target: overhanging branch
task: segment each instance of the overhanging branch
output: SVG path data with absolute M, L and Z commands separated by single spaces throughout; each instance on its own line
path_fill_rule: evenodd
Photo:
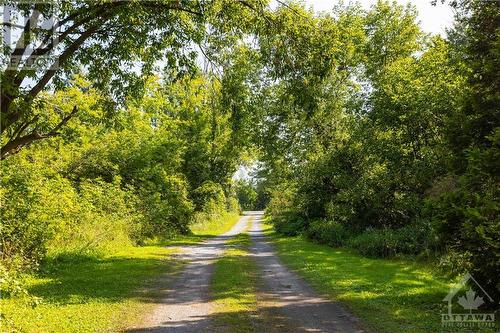
M 28 127 L 33 121 L 28 122 L 22 126 L 16 137 L 10 140 L 0 149 L 0 159 L 2 160 L 9 156 L 14 154 L 18 152 L 25 146 L 35 141 L 56 136 L 60 134 L 59 131 L 78 111 L 78 107 L 75 105 L 71 113 L 62 118 L 60 122 L 50 131 L 46 133 L 40 133 L 35 129 L 32 133 L 22 136 L 21 135 L 22 131 Z

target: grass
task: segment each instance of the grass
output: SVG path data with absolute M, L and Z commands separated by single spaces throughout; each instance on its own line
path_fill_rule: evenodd
M 395 332 L 415 333 L 442 332 L 440 313 L 446 313 L 446 305 L 442 300 L 446 295 L 453 282 L 432 271 L 431 267 L 408 260 L 392 260 L 367 258 L 346 249 L 332 248 L 328 246 L 316 244 L 299 237 L 280 237 L 272 231 L 272 225 L 266 224 L 266 232 L 271 238 L 282 261 L 311 283 L 316 290 L 332 299 L 343 302 L 359 317 L 378 332 Z M 460 331 L 454 327 L 453 332 Z
M 92 332 L 115 332 L 141 322 L 144 315 L 153 309 L 159 292 L 156 285 L 159 277 L 165 274 L 173 274 L 179 270 L 182 264 L 169 259 L 171 254 L 176 251 L 176 247 L 167 247 L 163 245 L 172 245 L 193 244 L 226 231 L 234 225 L 238 218 L 237 214 L 228 214 L 218 223 L 208 223 L 195 228 L 193 235 L 179 238 L 162 244 L 139 247 L 128 247 L 115 254 L 99 257 L 70 255 L 48 258 L 40 274 L 28 276 L 26 280 L 26 287 L 30 296 L 0 298 L 0 332 L 19 332 L 34 333 L 57 332 L 85 333 Z
M 214 220 L 203 223 L 194 224 L 190 227 L 192 234 L 190 235 L 183 235 L 167 241 L 165 245 L 193 245 L 203 241 L 207 239 L 224 233 L 230 230 L 235 224 L 239 220 L 240 216 L 238 213 L 227 213 L 220 219 Z
M 217 325 L 227 328 L 228 331 L 233 333 L 248 332 L 254 331 L 254 322 L 257 315 L 256 283 L 257 275 L 257 270 L 255 262 L 248 255 L 248 248 L 251 242 L 249 234 L 241 233 L 227 242 L 231 246 L 216 263 L 211 287 L 211 294 L 215 304 L 216 312 L 214 319 Z
M 145 246 L 147 247 L 130 247 L 117 254 L 99 258 L 79 256 L 70 256 L 53 258 L 48 260 L 42 273 L 28 278 L 26 284 L 30 297 L 13 297 L 0 300 L 0 309 L 4 316 L 0 332 L 94 332 L 115 331 L 140 320 L 143 314 L 155 305 L 150 301 L 154 296 L 153 292 L 146 287 L 153 286 L 155 278 L 164 273 L 174 272 L 176 263 L 165 261 L 172 251 L 161 247 Z

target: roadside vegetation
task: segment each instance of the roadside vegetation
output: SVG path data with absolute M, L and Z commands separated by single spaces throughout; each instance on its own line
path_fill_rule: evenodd
M 302 237 L 284 237 L 272 231 L 272 224 L 264 224 L 267 235 L 271 237 L 279 256 L 284 263 L 303 277 L 320 293 L 326 295 L 333 300 L 340 301 L 344 304 L 367 325 L 377 332 L 398 333 L 456 332 L 457 328 L 446 329 L 441 326 L 441 314 L 447 312 L 447 304 L 442 300 L 456 281 L 435 270 L 429 263 L 415 261 L 413 258 L 397 259 L 369 258 L 346 248 L 336 248 L 312 242 Z M 469 329 L 470 332 L 495 332 L 494 328 Z
M 240 217 L 239 213 L 232 213 L 227 213 L 222 216 L 223 217 L 217 218 L 212 217 L 211 219 L 192 225 L 191 231 L 194 236 L 200 237 L 204 236 L 211 237 L 219 235 L 224 233 L 228 231 L 233 227 Z
M 357 3 L 340 1 L 327 13 L 315 13 L 298 1 L 235 0 L 55 1 L 10 1 L 4 8 L 6 40 L 14 39 L 1 49 L 0 94 L 0 302 L 10 306 L 0 308 L 0 320 L 15 328 L 28 316 L 6 314 L 27 298 L 25 310 L 56 306 L 51 297 L 62 305 L 72 301 L 57 297 L 77 275 L 87 265 L 126 267 L 116 256 L 130 250 L 132 272 L 157 267 L 166 250 L 157 251 L 147 245 L 193 243 L 227 230 L 241 209 L 265 209 L 277 233 L 294 237 L 300 235 L 321 244 L 352 250 L 372 260 L 406 258 L 427 260 L 451 278 L 468 271 L 496 301 L 483 303 L 478 311 L 498 309 L 500 265 L 499 181 L 500 139 L 500 1 L 442 0 L 454 8 L 456 21 L 444 36 L 424 33 L 418 24 L 416 7 L 387 0 L 377 0 L 366 10 Z M 232 175 L 243 165 L 257 165 L 251 179 L 235 180 Z M 150 274 L 143 272 L 127 286 L 133 289 Z M 337 251 L 331 249 L 317 255 L 326 263 Z M 50 286 L 59 281 L 61 287 L 34 288 L 46 281 Z M 118 289 L 117 294 L 128 295 L 134 290 Z
M 333 17 L 317 16 L 304 10 L 284 28 L 299 34 L 284 41 L 282 35 L 267 42 L 284 51 L 271 55 L 285 61 L 295 59 L 288 65 L 301 74 L 288 77 L 268 90 L 271 105 L 262 127 L 263 154 L 261 175 L 271 196 L 266 212 L 279 233 L 290 236 L 303 235 L 316 242 L 336 247 L 346 247 L 371 258 L 393 258 L 403 256 L 428 259 L 436 268 L 452 276 L 470 272 L 493 299 L 499 300 L 500 250 L 499 198 L 500 120 L 500 77 L 499 72 L 500 4 L 481 1 L 455 1 L 456 23 L 448 32 L 447 38 L 426 35 L 419 27 L 415 8 L 378 0 L 367 13 L 354 6 L 334 11 Z M 336 50 L 325 56 L 316 44 L 329 45 Z M 488 301 L 481 308 L 498 309 L 498 303 Z M 300 24 L 300 33 L 294 30 Z
M 238 179 L 234 184 L 234 191 L 240 205 L 243 210 L 252 211 L 261 211 L 265 209 L 269 202 L 270 197 L 265 185 L 264 181 L 255 177 L 253 174 L 252 177 L 248 179 Z
M 194 225 L 192 234 L 167 240 L 149 241 L 155 245 L 141 246 L 126 246 L 116 250 L 111 254 L 89 255 L 70 253 L 46 257 L 37 274 L 24 274 L 16 280 L 19 289 L 15 296 L 0 299 L 0 308 L 2 312 L 0 331 L 11 332 L 41 333 L 50 332 L 115 332 L 140 324 L 145 315 L 154 309 L 159 294 L 158 290 L 167 286 L 158 286 L 158 278 L 176 274 L 182 267 L 182 263 L 169 258 L 177 249 L 171 245 L 194 244 L 227 231 L 240 219 L 238 213 L 227 213 L 217 219 L 214 217 L 201 225 Z
M 191 232 L 187 235 L 179 235 L 163 242 L 169 245 L 189 245 L 196 244 L 214 236 L 220 235 L 230 230 L 234 226 L 241 216 L 237 213 L 226 213 L 217 218 L 212 217 L 212 218 L 205 221 L 196 223 L 191 226 Z M 152 242 L 158 241 L 160 240 L 153 240 Z
M 170 97 L 176 96 L 182 103 L 167 103 L 164 88 L 155 77 L 148 81 L 147 89 L 149 95 L 140 100 L 129 99 L 126 115 L 116 117 L 114 124 L 103 123 L 105 112 L 101 95 L 95 89 L 81 90 L 90 84 L 80 79 L 75 81 L 73 86 L 50 97 L 52 103 L 65 107 L 63 100 L 71 99 L 79 102 L 81 118 L 73 120 L 58 138 L 36 143 L 1 163 L 2 218 L 0 232 L 1 251 L 0 272 L 0 321 L 5 330 L 36 332 L 43 330 L 59 332 L 70 331 L 109 331 L 115 316 L 120 316 L 121 310 L 130 307 L 130 320 L 136 317 L 134 312 L 148 311 L 147 305 L 141 310 L 141 298 L 132 296 L 146 281 L 176 266 L 168 260 L 168 253 L 157 245 L 199 242 L 208 237 L 228 231 L 238 218 L 240 210 L 238 202 L 232 193 L 231 178 L 238 162 L 240 146 L 231 141 L 231 130 L 224 124 L 225 118 L 221 117 L 214 123 L 214 116 L 218 112 L 215 106 L 220 97 L 204 76 L 169 85 Z M 211 159 L 217 159 L 222 165 L 215 170 L 204 162 Z M 65 327 L 64 322 L 74 320 L 74 324 Z M 150 126 L 153 118 L 159 123 L 154 127 Z M 215 129 L 213 125 L 222 126 L 223 130 Z M 118 274 L 114 281 L 111 273 Z

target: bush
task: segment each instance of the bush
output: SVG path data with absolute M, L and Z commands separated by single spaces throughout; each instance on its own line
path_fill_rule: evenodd
M 387 228 L 381 229 L 370 229 L 359 235 L 350 239 L 348 243 L 349 246 L 364 255 L 376 257 L 391 257 L 400 254 L 417 255 L 431 250 L 436 248 L 436 240 L 429 223 L 419 223 L 410 225 L 397 229 L 391 229 Z
M 5 260 L 0 263 L 0 294 L 3 297 L 7 296 L 11 296 L 19 294 L 23 294 L 27 295 L 28 293 L 25 287 L 24 280 L 22 277 L 22 271 L 26 269 L 26 265 L 24 261 L 20 260 L 16 260 L 17 258 L 9 258 L 9 261 Z M 30 267 L 33 269 L 36 267 Z
M 320 243 L 335 247 L 339 247 L 344 246 L 350 237 L 350 233 L 338 222 L 321 220 L 317 220 L 310 223 L 305 233 L 307 237 Z
M 294 199 L 296 195 L 296 189 L 294 185 L 289 183 L 281 183 L 270 190 L 270 196 L 271 198 L 265 212 L 267 216 L 271 217 L 271 219 L 281 219 L 285 215 L 292 215 L 295 213 L 291 213 L 296 209 Z
M 136 229 L 140 217 L 131 205 L 133 194 L 121 188 L 119 177 L 112 183 L 107 183 L 100 180 L 84 181 L 75 185 L 58 174 L 52 174 L 41 165 L 18 163 L 16 168 L 3 168 L 2 189 L 2 201 L 2 226 L 0 230 L 0 241 L 2 260 L 7 266 L 12 261 L 23 262 L 26 268 L 32 268 L 38 264 L 48 251 L 55 252 L 84 252 L 107 251 L 114 247 L 130 243 L 130 234 Z
M 288 236 L 295 236 L 300 234 L 306 230 L 308 224 L 306 220 L 302 217 L 293 212 L 284 213 L 280 216 L 273 218 L 272 221 L 275 230 L 279 233 Z
M 188 198 L 188 193 L 187 184 L 183 177 L 175 175 L 168 175 L 163 172 L 159 172 L 157 176 L 148 181 L 143 184 L 138 191 L 139 203 L 141 211 L 145 218 L 141 225 L 141 232 L 138 238 L 140 242 L 145 238 L 150 238 L 158 236 L 168 238 L 176 234 L 182 233 L 185 234 L 189 232 L 189 223 L 192 217 L 193 211 L 193 205 Z
M 463 274 L 468 271 L 471 271 L 472 267 L 471 260 L 471 252 L 460 253 L 453 250 L 449 250 L 440 257 L 438 262 L 438 266 L 442 272 L 451 276 L 455 276 L 461 274 Z
M 79 184 L 79 194 L 77 198 L 79 208 L 71 218 L 60 224 L 57 232 L 52 239 L 48 241 L 48 247 L 51 253 L 56 254 L 65 253 L 92 254 L 109 253 L 119 248 L 132 244 L 131 235 L 136 234 L 143 216 L 139 214 L 135 205 L 136 200 L 135 195 L 131 190 L 125 190 L 121 188 L 121 180 L 117 176 L 110 184 L 99 179 L 93 180 L 86 180 Z
M 215 214 L 222 213 L 225 209 L 226 200 L 223 188 L 220 184 L 210 181 L 206 181 L 200 186 L 194 190 L 192 195 L 196 210 L 205 212 L 209 214 Z
M 13 167 L 5 164 L 2 170 L 1 195 L 2 202 L 1 213 L 0 244 L 2 261 L 16 260 L 24 263 L 27 267 L 35 265 L 42 259 L 47 250 L 47 242 L 69 221 L 74 221 L 76 212 L 80 209 L 78 194 L 71 185 L 69 181 L 56 174 L 44 174 L 44 170 L 37 169 L 37 165 L 33 163 L 27 163 L 23 161 Z
M 251 182 L 244 180 L 237 180 L 233 185 L 237 197 L 240 205 L 244 210 L 254 210 L 258 194 Z
M 484 288 L 494 297 L 500 297 L 498 278 L 500 274 L 500 258 L 494 254 L 500 252 L 500 225 L 498 221 L 500 202 L 499 184 L 500 180 L 500 173 L 498 169 L 498 162 L 500 158 L 500 128 L 497 128 L 492 136 L 488 137 L 489 146 L 471 149 L 467 153 L 467 168 L 462 176 L 458 177 L 451 191 L 441 193 L 429 199 L 426 212 L 436 227 L 440 241 L 450 255 L 444 257 L 443 261 L 454 270 L 460 270 L 457 264 L 461 265 L 463 270 L 467 269 Z
M 192 225 L 201 225 L 218 221 L 223 218 L 227 211 L 239 213 L 239 206 L 235 198 L 226 199 L 222 186 L 220 184 L 210 181 L 206 181 L 201 186 L 194 190 L 192 195 L 196 210 L 190 223 Z
M 226 208 L 229 213 L 235 213 L 240 214 L 242 210 L 239 203 L 238 199 L 234 197 L 229 197 L 228 199 L 227 197 Z

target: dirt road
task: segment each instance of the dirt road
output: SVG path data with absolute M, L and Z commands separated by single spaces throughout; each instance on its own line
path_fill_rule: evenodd
M 251 251 L 260 268 L 262 285 L 259 308 L 268 313 L 265 317 L 270 324 L 280 322 L 277 327 L 282 327 L 282 332 L 334 332 L 345 333 L 364 332 L 356 318 L 340 305 L 321 297 L 302 279 L 283 265 L 277 257 L 273 249 L 262 232 L 262 213 L 256 213 L 252 221 L 252 226 L 249 232 L 253 243 Z M 272 330 L 276 331 L 276 325 Z
M 259 317 L 257 326 L 260 332 L 286 333 L 297 332 L 328 332 L 357 333 L 364 332 L 355 318 L 339 304 L 334 303 L 318 296 L 307 283 L 284 266 L 279 260 L 263 233 L 261 225 L 262 212 L 247 212 L 229 232 L 194 246 L 183 247 L 178 257 L 187 262 L 182 273 L 170 284 L 171 288 L 165 291 L 166 296 L 141 327 L 127 330 L 126 332 L 183 333 L 198 332 L 202 333 L 227 332 L 227 328 L 214 326 L 214 308 L 210 300 L 209 293 L 214 261 L 224 252 L 226 240 L 243 231 L 251 220 L 250 234 L 253 244 L 249 250 L 258 264 L 260 278 L 258 298 Z

